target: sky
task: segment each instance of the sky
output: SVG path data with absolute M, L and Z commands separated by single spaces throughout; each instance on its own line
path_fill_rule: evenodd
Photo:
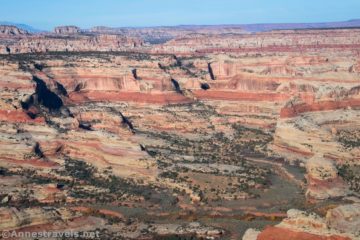
M 93 26 L 126 27 L 189 25 L 239 24 L 260 23 L 297 23 L 340 21 L 360 18 L 360 0 L 0 0 L 1 12 L 0 21 L 6 21 L 27 24 L 42 30 L 50 30 L 59 25 L 76 25 L 82 28 L 89 28 Z

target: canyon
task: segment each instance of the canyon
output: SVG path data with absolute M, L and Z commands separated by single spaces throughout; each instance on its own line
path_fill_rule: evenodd
M 251 33 L 240 27 L 201 27 L 189 30 L 182 28 L 116 30 L 104 27 L 83 30 L 75 26 L 56 27 L 53 32 L 31 33 L 13 26 L 0 26 L 0 217 L 0 231 L 72 230 L 77 231 L 99 230 L 103 239 L 242 239 L 246 240 L 279 239 L 346 240 L 360 238 L 360 29 L 354 28 L 275 30 Z

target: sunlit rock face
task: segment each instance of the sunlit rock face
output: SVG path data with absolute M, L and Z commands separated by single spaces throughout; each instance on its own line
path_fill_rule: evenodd
M 254 229 L 246 232 L 244 239 L 272 239 L 273 235 L 288 239 L 356 239 L 358 219 L 358 209 L 359 177 L 360 98 L 359 93 L 359 33 L 357 29 L 345 30 L 277 31 L 253 34 L 224 34 L 216 32 L 186 35 L 182 32 L 174 33 L 173 40 L 153 46 L 140 38 L 142 33 L 122 33 L 95 29 L 90 33 L 70 26 L 57 28 L 54 33 L 30 34 L 14 29 L 3 29 L 0 38 L 0 198 L 1 205 L 0 215 L 4 216 L 0 229 L 35 229 L 40 226 L 49 229 L 107 229 L 106 238 L 145 239 L 160 239 L 164 236 L 174 236 L 222 239 L 227 236 L 240 240 L 248 227 Z M 286 211 L 293 208 L 307 210 L 315 215 L 295 210 Z

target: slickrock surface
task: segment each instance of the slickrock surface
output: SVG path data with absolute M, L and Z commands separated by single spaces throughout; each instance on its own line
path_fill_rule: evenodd
M 165 239 L 177 236 L 192 239 L 291 239 L 359 239 L 360 149 L 360 70 L 360 33 L 359 29 L 299 30 L 274 31 L 253 34 L 223 33 L 211 28 L 200 29 L 189 34 L 185 29 L 171 29 L 172 40 L 167 41 L 163 30 L 158 33 L 131 32 L 99 28 L 86 31 L 71 26 L 55 28 L 55 33 L 29 34 L 13 27 L 0 28 L 0 189 L 0 230 L 76 230 L 83 231 L 99 229 L 104 239 Z M 154 44 L 150 40 L 163 40 Z

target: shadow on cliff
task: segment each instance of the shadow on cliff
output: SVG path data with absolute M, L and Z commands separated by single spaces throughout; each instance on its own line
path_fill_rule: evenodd
M 64 117 L 74 117 L 70 110 L 65 106 L 63 101 L 60 96 L 62 95 L 66 97 L 68 96 L 67 91 L 64 86 L 59 83 L 55 81 L 54 84 L 55 84 L 54 91 L 50 90 L 46 84 L 43 80 L 35 76 L 34 75 L 32 80 L 36 83 L 35 92 L 31 95 L 23 99 L 20 103 L 23 109 L 27 114 L 30 118 L 34 119 L 41 115 L 43 116 L 54 115 Z

